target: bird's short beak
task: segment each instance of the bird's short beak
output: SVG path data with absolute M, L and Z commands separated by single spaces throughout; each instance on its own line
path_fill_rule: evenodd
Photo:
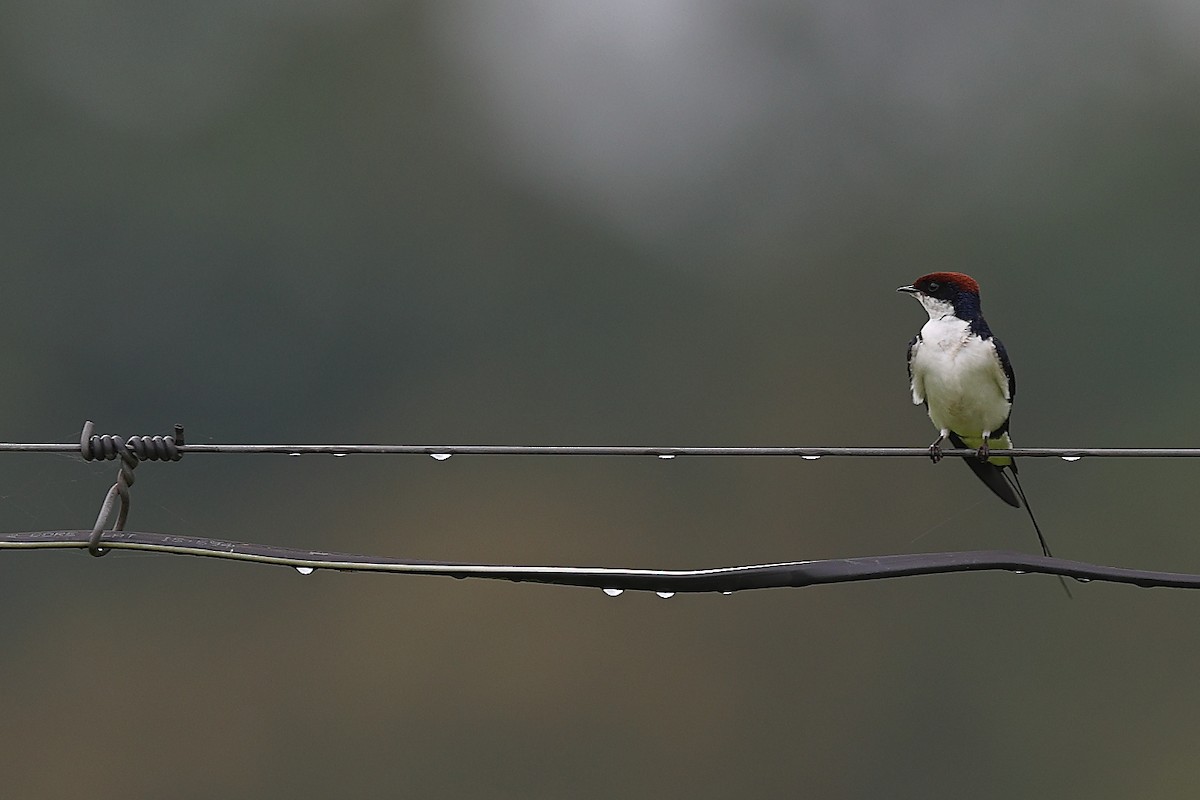
M 907 293 L 912 294 L 916 294 L 919 290 L 911 285 L 903 286 L 896 289 L 897 292 Z

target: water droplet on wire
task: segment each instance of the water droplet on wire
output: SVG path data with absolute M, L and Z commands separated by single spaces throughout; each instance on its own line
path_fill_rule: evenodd
M 822 457 L 819 455 L 802 455 L 801 458 L 805 460 L 818 460 Z
M 606 588 L 602 590 L 605 594 L 611 597 L 616 597 L 622 594 L 624 589 Z
M 348 454 L 346 453 L 333 453 L 334 457 L 338 458 L 342 458 L 346 456 Z
M 732 591 L 723 591 L 720 593 L 724 596 L 728 596 L 734 594 L 734 592 Z
M 298 452 L 290 452 L 288 455 L 291 457 L 298 457 L 302 455 L 302 453 Z
M 658 454 L 658 458 L 663 460 L 667 460 L 676 458 L 676 454 Z
M 295 567 L 297 572 L 302 575 L 311 575 L 314 571 L 314 567 Z
M 1061 457 L 1063 461 L 1071 462 L 1075 462 L 1080 460 L 1083 457 L 1079 455 L 1067 456 L 1065 455 Z
M 435 460 L 440 461 L 444 461 L 450 458 L 453 455 L 450 453 L 430 453 L 431 457 Z
M 673 597 L 677 593 L 666 591 L 667 592 L 661 591 L 655 593 L 660 597 L 666 599 Z

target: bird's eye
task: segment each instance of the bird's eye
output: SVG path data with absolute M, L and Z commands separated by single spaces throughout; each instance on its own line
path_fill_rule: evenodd
M 935 281 L 934 282 L 930 282 L 927 286 L 929 292 L 937 292 L 940 288 L 940 284 Z

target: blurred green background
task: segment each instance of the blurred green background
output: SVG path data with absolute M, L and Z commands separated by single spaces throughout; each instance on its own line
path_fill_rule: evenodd
M 1182 0 L 742 3 L 251 0 L 182 4 L 9 1 L 0 7 L 3 440 L 72 442 L 86 417 L 111 434 L 164 433 L 182 421 L 191 441 L 715 445 L 927 445 L 935 431 L 908 398 L 903 352 L 925 314 L 893 289 L 930 270 L 965 270 L 982 282 L 989 322 L 1006 343 L 1021 381 L 1012 435 L 1023 446 L 1194 446 L 1200 190 L 1200 6 Z M 43 552 L 0 556 L 3 784 L 11 797 L 771 797 L 1181 797 L 1200 781 L 1198 595 L 1090 583 L 1067 602 L 1053 578 L 990 574 L 677 598 L 498 583 L 316 573 L 167 557 Z M 197 455 L 139 470 L 129 528 L 417 558 L 655 567 L 709 566 L 930 550 L 1037 547 L 1026 518 L 993 498 L 964 467 L 910 460 L 311 457 Z M 1192 496 L 1200 467 L 1188 461 L 1026 461 L 1021 475 L 1053 547 L 1062 557 L 1157 569 L 1200 572 Z M 88 528 L 116 469 L 66 456 L 0 456 L 0 530 Z

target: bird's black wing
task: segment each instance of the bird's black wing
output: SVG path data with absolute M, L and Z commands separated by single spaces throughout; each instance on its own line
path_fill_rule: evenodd
M 1008 399 L 1011 403 L 1015 397 L 1016 389 L 1016 383 L 1015 374 L 1005 348 L 1000 340 L 993 336 L 992 339 L 1002 369 L 1007 379 L 1008 387 Z

